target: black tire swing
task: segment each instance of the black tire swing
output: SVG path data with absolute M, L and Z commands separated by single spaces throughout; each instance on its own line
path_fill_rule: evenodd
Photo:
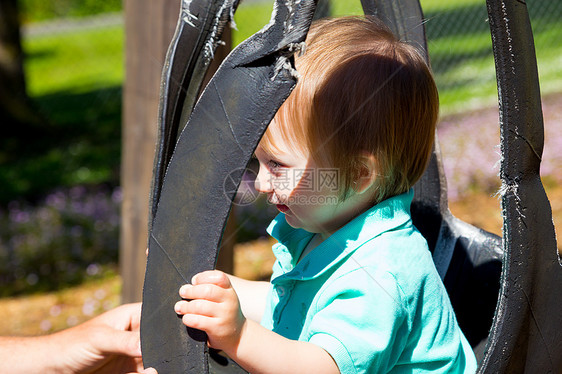
M 148 257 L 143 296 L 141 338 L 144 364 L 157 369 L 160 374 L 173 373 L 244 372 L 234 363 L 214 355 L 207 347 L 205 333 L 185 327 L 173 310 L 179 287 L 197 273 L 214 268 L 221 238 L 235 193 L 225 196 L 224 191 L 235 191 L 253 152 L 267 126 L 296 83 L 292 57 L 305 38 L 316 8 L 316 0 L 276 0 L 274 17 L 269 24 L 231 52 L 196 101 L 204 77 L 223 28 L 231 18 L 239 0 L 183 0 L 175 36 L 169 48 L 162 79 L 160 102 L 159 133 L 153 180 Z M 562 328 L 561 266 L 557 251 L 550 206 L 540 180 L 539 169 L 543 145 L 543 124 L 534 46 L 526 4 L 517 0 L 487 0 L 498 83 L 502 156 L 501 177 L 502 183 L 503 239 L 452 217 L 447 204 L 447 190 L 437 140 L 429 167 L 416 186 L 412 212 L 414 222 L 428 241 L 438 270 L 442 276 L 461 327 L 477 354 L 480 373 L 557 372 L 562 368 L 562 340 L 557 336 Z M 365 14 L 377 15 L 402 39 L 414 44 L 428 57 L 422 12 L 418 0 L 361 0 Z

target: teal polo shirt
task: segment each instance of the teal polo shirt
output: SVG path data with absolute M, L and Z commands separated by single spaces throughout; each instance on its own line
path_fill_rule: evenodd
M 289 339 L 311 342 L 323 348 L 332 356 L 342 373 L 475 373 L 476 362 L 473 352 L 458 325 L 448 296 L 434 265 L 425 240 L 412 224 L 410 210 L 413 191 L 386 200 L 358 216 L 327 239 L 297 263 L 301 253 L 314 235 L 302 229 L 295 229 L 288 225 L 283 214 L 277 215 L 267 230 L 279 242 L 272 247 L 277 260 L 274 264 L 270 290 L 262 323 L 265 327 Z

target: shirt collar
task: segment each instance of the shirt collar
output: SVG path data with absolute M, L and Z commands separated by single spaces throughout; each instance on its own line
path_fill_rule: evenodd
M 403 225 L 411 220 L 410 215 L 410 207 L 413 197 L 413 189 L 406 193 L 386 199 L 355 218 L 337 231 L 323 242 L 297 264 L 295 263 L 314 234 L 301 229 L 292 228 L 285 220 L 285 215 L 281 213 L 275 218 L 267 229 L 268 233 L 279 242 L 273 246 L 273 251 L 284 273 L 284 274 L 277 278 L 310 279 L 317 277 L 349 256 L 358 248 L 366 242 L 382 233 Z

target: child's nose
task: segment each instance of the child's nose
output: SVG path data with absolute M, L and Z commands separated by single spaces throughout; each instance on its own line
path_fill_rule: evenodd
M 261 193 L 268 193 L 273 191 L 271 180 L 271 176 L 264 168 L 260 168 L 260 169 L 254 183 L 255 190 Z

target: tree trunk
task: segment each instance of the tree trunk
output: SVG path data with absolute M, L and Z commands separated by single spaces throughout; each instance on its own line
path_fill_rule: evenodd
M 35 113 L 26 92 L 23 65 L 23 53 L 21 43 L 20 24 L 17 0 L 0 0 L 0 123 L 2 123 L 3 138 L 26 134 L 29 126 L 40 124 Z

